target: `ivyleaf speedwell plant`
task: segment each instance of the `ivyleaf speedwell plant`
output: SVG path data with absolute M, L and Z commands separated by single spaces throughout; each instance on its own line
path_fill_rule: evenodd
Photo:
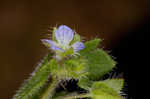
M 104 99 L 122 99 L 122 97 L 120 93 L 122 89 L 124 81 L 123 79 L 114 79 L 98 80 L 101 78 L 106 74 L 110 72 L 115 66 L 115 62 L 103 49 L 97 48 L 101 40 L 97 38 L 94 39 L 83 43 L 79 34 L 78 34 L 74 31 L 68 27 L 64 25 L 62 25 L 57 28 L 58 27 L 54 27 L 52 34 L 52 39 L 43 39 L 42 41 L 45 46 L 51 51 L 44 59 L 39 65 L 29 78 L 29 79 L 24 82 L 24 83 L 17 92 L 17 94 L 12 98 L 15 99 L 75 99 L 79 98 Z M 74 79 L 78 81 L 77 86 L 86 91 L 83 92 L 85 93 L 73 92 L 65 92 L 66 90 L 59 91 L 55 90 L 64 83 L 61 82 L 63 82 Z

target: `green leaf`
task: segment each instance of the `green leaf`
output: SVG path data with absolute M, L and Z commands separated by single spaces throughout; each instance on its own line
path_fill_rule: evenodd
M 51 59 L 51 55 L 50 54 L 46 57 L 45 57 L 44 61 L 40 64 L 39 63 L 39 67 L 34 71 L 29 79 L 25 81 L 23 85 L 21 87 L 17 92 L 17 94 L 12 98 L 15 99 L 34 99 L 31 97 L 35 96 L 35 94 L 39 92 L 39 91 L 45 84 L 49 77 L 50 71 L 49 67 L 48 66 L 49 60 Z
M 92 99 L 122 99 L 121 95 L 119 94 L 121 89 L 122 89 L 123 85 L 123 80 L 121 79 L 110 79 L 108 80 L 96 82 L 92 85 L 92 88 L 91 93 Z
M 96 49 L 95 51 L 89 52 L 87 55 L 86 53 L 82 53 L 81 56 L 84 57 L 87 63 L 88 71 L 87 70 L 89 79 L 94 80 L 96 80 L 103 76 L 107 73 L 111 71 L 114 67 L 115 65 L 115 61 L 111 58 L 112 57 L 108 55 L 104 50 L 100 49 Z
M 78 84 L 79 87 L 85 89 L 85 90 L 89 90 L 91 87 L 93 82 L 88 79 L 89 78 L 83 77 L 79 79 Z
M 80 51 L 80 54 L 87 54 L 91 51 L 96 49 L 101 41 L 101 39 L 95 38 L 95 39 L 88 41 L 84 43 L 85 47 L 84 49 Z
M 108 79 L 104 81 L 105 84 L 116 91 L 118 93 L 120 93 L 121 89 L 122 90 L 124 83 L 124 79 Z

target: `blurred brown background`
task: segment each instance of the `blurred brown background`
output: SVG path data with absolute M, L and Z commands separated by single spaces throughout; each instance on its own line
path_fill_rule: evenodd
M 148 0 L 88 0 L 44 0 L 34 0 L 36 1 L 28 0 L 11 0 L 7 1 L 7 0 L 3 1 L 1 0 L 0 3 L 0 99 L 11 99 L 12 95 L 13 95 L 20 85 L 29 75 L 34 69 L 40 60 L 47 53 L 47 49 L 41 44 L 40 39 L 46 37 L 49 29 L 54 26 L 58 25 L 63 24 L 67 25 L 76 30 L 78 33 L 87 38 L 90 39 L 94 37 L 99 37 L 104 39 L 103 44 L 106 50 L 113 50 L 117 45 L 120 41 L 128 35 L 132 35 L 132 32 L 128 32 L 138 27 L 143 21 L 149 18 L 150 14 L 150 7 Z M 135 93 L 131 93 L 133 97 L 134 97 Z

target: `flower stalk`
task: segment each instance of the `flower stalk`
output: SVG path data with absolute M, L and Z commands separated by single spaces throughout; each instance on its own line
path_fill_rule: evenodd
M 52 97 L 55 93 L 55 89 L 56 89 L 59 83 L 59 81 L 55 78 L 53 77 L 51 80 L 51 81 L 48 85 L 47 89 L 45 91 L 42 95 L 40 99 L 52 99 Z
M 56 99 L 71 99 L 84 98 L 88 98 L 92 96 L 88 93 L 86 94 L 78 94 L 74 95 L 70 94 L 71 95 L 57 97 Z

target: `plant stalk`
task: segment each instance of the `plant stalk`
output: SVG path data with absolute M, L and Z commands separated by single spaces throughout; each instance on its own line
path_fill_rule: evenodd
M 72 95 L 62 96 L 61 98 L 61 96 L 55 99 L 72 99 L 83 98 L 87 98 L 91 96 L 88 92 L 87 94 L 80 94 Z
M 48 87 L 44 93 L 42 95 L 40 99 L 52 99 L 52 97 L 55 92 L 56 87 L 58 86 L 59 82 L 56 78 L 53 77 L 50 83 L 49 83 Z

